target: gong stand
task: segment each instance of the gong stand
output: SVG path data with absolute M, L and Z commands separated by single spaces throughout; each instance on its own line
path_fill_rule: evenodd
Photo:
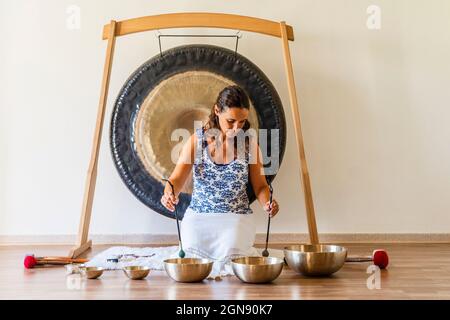
M 161 34 L 158 30 L 159 34 L 156 36 L 158 37 L 158 41 L 160 53 L 160 56 L 163 57 L 162 47 L 161 38 L 164 37 L 184 37 L 182 38 L 191 37 L 202 37 L 202 38 L 206 37 L 227 38 L 234 38 L 236 39 L 234 52 L 236 57 L 238 46 L 239 40 L 242 36 L 241 34 L 240 36 L 240 31 L 238 32 L 234 35 L 212 35 L 192 34 L 185 34 L 181 35 L 177 34 Z
M 300 172 L 302 183 L 302 189 L 304 196 L 310 241 L 313 245 L 319 243 L 310 181 L 305 154 L 293 70 L 288 40 L 294 41 L 293 28 L 283 21 L 278 22 L 251 17 L 230 14 L 214 13 L 174 13 L 142 17 L 119 21 L 112 21 L 103 28 L 103 40 L 108 40 L 97 117 L 90 162 L 87 175 L 79 229 L 76 245 L 69 253 L 69 257 L 77 257 L 91 247 L 92 241 L 88 239 L 89 231 L 97 174 L 99 152 L 107 100 L 116 37 L 123 36 L 134 33 L 161 29 L 198 27 L 243 30 L 280 38 L 281 42 L 287 79 L 290 102 L 300 163 Z

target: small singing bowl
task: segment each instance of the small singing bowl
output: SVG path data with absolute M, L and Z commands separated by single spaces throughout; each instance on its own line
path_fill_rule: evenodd
M 306 276 L 328 276 L 340 270 L 344 264 L 347 256 L 347 251 L 345 247 L 334 245 L 293 245 L 284 248 L 284 253 L 286 261 L 290 268 L 297 272 Z
M 205 279 L 211 272 L 213 265 L 213 261 L 208 259 L 192 258 L 174 258 L 170 259 L 164 260 L 164 266 L 165 270 L 169 277 L 178 282 L 199 282 Z
M 284 262 L 283 260 L 278 258 L 272 257 L 241 257 L 232 260 L 232 268 L 234 273 L 242 282 L 251 283 L 266 283 L 270 282 L 274 280 L 280 275 L 283 268 Z
M 150 271 L 150 269 L 149 267 L 141 266 L 127 266 L 122 269 L 128 278 L 132 279 L 133 280 L 140 280 L 146 278 Z
M 103 274 L 104 269 L 100 267 L 80 267 L 79 270 L 81 274 L 82 275 L 89 279 L 95 279 L 99 277 Z

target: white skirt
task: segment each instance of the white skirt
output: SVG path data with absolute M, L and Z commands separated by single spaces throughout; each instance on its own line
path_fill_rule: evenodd
M 185 251 L 219 261 L 226 261 L 235 256 L 251 255 L 256 252 L 253 247 L 256 233 L 256 228 L 253 214 L 217 213 L 198 213 L 193 211 L 188 208 L 181 223 L 181 237 Z
M 256 234 L 256 227 L 253 214 L 217 213 L 198 213 L 188 208 L 186 211 L 180 226 L 183 248 L 187 256 L 208 258 L 214 261 L 214 270 L 213 274 L 225 275 L 231 273 L 231 267 L 230 263 L 231 259 L 241 256 L 251 256 L 260 255 L 257 250 L 253 247 Z

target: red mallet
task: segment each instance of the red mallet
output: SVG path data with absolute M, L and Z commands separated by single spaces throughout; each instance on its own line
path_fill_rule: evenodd
M 388 255 L 386 251 L 382 249 L 378 249 L 373 251 L 372 256 L 360 257 L 347 257 L 346 262 L 373 262 L 373 264 L 377 266 L 381 269 L 385 269 L 388 265 L 389 263 L 389 259 Z
M 67 257 L 53 257 L 55 256 L 47 257 L 36 257 L 33 255 L 26 255 L 24 259 L 24 264 L 25 268 L 29 269 L 34 267 L 37 265 L 63 265 L 73 263 L 84 263 L 89 261 L 86 259 L 74 259 Z

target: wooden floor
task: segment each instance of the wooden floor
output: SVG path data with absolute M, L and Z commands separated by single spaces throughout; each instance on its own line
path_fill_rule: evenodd
M 60 246 L 8 246 L 0 246 L 0 299 L 233 299 L 387 299 L 450 299 L 450 244 L 386 244 L 380 245 L 346 244 L 350 255 L 366 254 L 379 247 L 387 249 L 390 255 L 391 264 L 387 270 L 381 272 L 381 289 L 369 290 L 366 283 L 370 274 L 365 272 L 370 263 L 347 263 L 341 270 L 331 277 L 325 278 L 309 278 L 298 275 L 286 267 L 279 278 L 271 284 L 259 285 L 243 284 L 235 277 L 225 277 L 222 281 L 206 280 L 201 283 L 189 284 L 177 283 L 168 278 L 164 271 L 152 271 L 145 280 L 137 281 L 130 280 L 120 271 L 106 271 L 99 280 L 85 280 L 76 275 L 66 276 L 65 267 L 50 267 L 27 270 L 23 268 L 23 256 L 28 253 L 33 253 L 37 256 L 44 255 L 66 255 L 70 247 Z M 89 256 L 108 247 L 97 246 L 87 255 Z

